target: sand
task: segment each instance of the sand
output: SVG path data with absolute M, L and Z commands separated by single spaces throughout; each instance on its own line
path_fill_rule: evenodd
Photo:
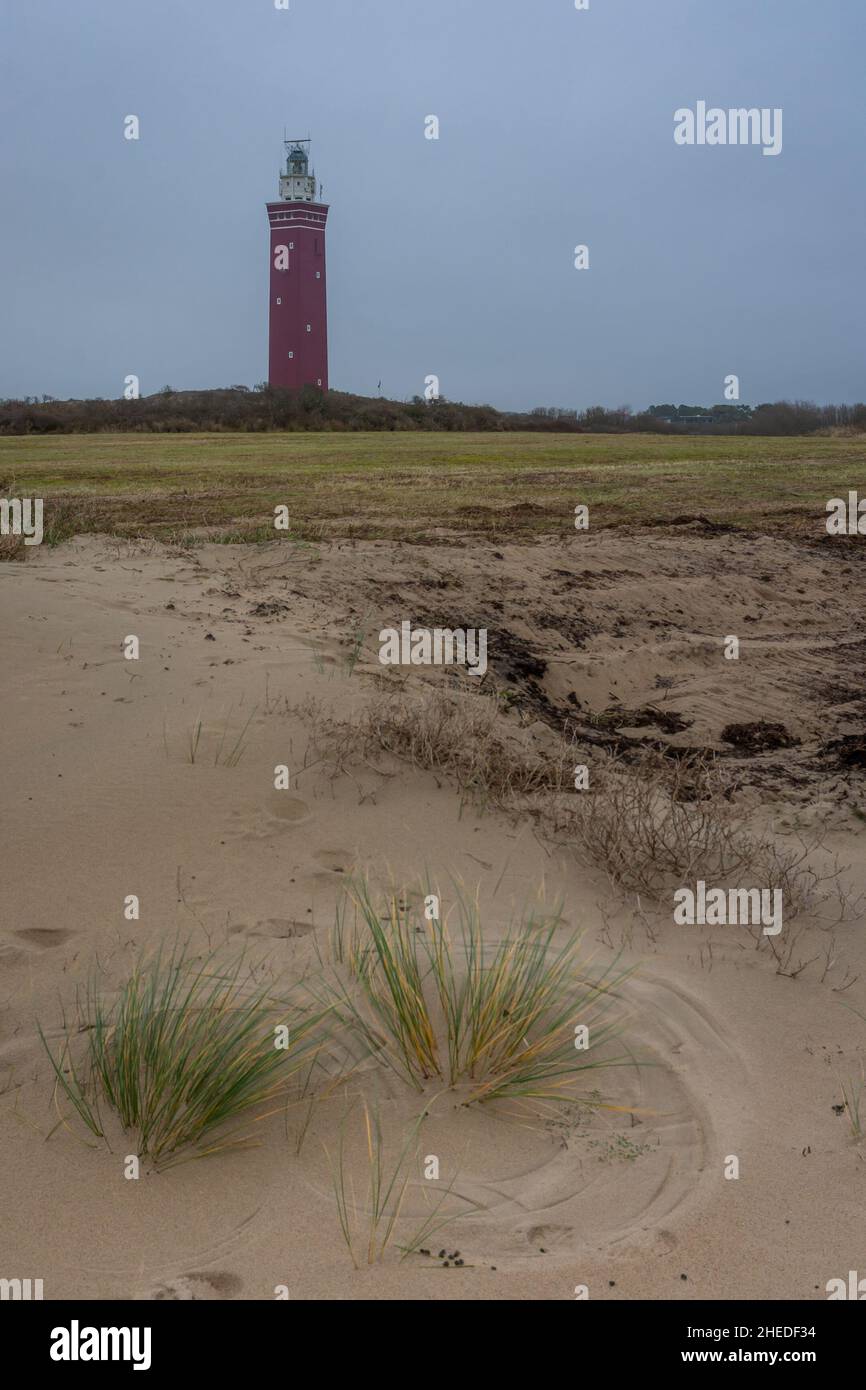
M 265 1299 L 284 1289 L 292 1299 L 568 1299 L 583 1285 L 592 1299 L 825 1298 L 826 1281 L 863 1267 L 864 1154 L 842 1104 L 841 1081 L 860 1074 L 866 1044 L 866 948 L 857 897 L 866 890 L 863 842 L 864 564 L 855 552 L 692 525 L 516 545 L 352 543 L 172 548 L 89 536 L 1 567 L 4 863 L 0 919 L 0 1166 L 4 1207 L 1 1277 L 43 1278 L 46 1298 Z M 492 939 L 529 903 L 562 904 L 562 932 L 579 926 L 600 962 L 622 949 L 637 971 L 628 985 L 628 1042 L 651 1066 L 610 1073 L 603 1086 L 628 1110 L 591 1113 L 579 1106 L 517 1116 L 507 1107 L 463 1107 L 447 1092 L 433 1096 L 404 1213 L 409 1220 L 426 1209 L 421 1160 L 432 1153 L 466 1213 L 431 1242 L 433 1252 L 354 1268 L 340 1231 L 328 1162 L 343 1128 L 357 1192 L 365 1189 L 358 1095 L 368 1096 L 394 1134 L 418 1112 L 418 1097 L 374 1066 L 318 1105 L 298 1152 L 296 1113 L 264 1122 L 259 1146 L 124 1179 L 129 1137 L 111 1130 L 111 1148 L 93 1143 L 71 1115 L 58 1128 L 49 1066 L 35 1030 L 38 1018 L 54 1045 L 95 960 L 113 986 L 144 947 L 180 930 L 201 946 L 249 947 L 289 980 L 308 970 L 349 881 L 357 874 L 412 890 L 428 873 L 445 885 L 454 874 L 478 897 Z M 740 927 L 675 927 L 670 910 L 620 895 L 603 873 L 521 822 L 466 806 L 444 779 L 389 758 L 336 773 L 315 761 L 298 707 L 310 697 L 335 716 L 349 718 L 390 677 L 376 661 L 378 629 L 402 621 L 489 628 L 489 683 L 515 693 L 510 722 L 539 749 L 565 716 L 607 741 L 646 739 L 721 752 L 739 772 L 741 801 L 781 838 L 820 831 L 852 908 L 790 924 L 800 935 L 786 971 Z M 740 662 L 723 659 L 726 635 L 741 636 Z M 275 765 L 290 767 L 291 789 L 274 790 Z M 442 672 L 410 672 L 408 689 L 442 678 Z M 140 895 L 140 920 L 123 918 L 126 895 Z M 121 644 L 134 633 L 141 657 L 126 661 Z M 246 725 L 239 762 L 225 760 Z M 459 1249 L 462 1268 L 433 1258 Z M 201 719 L 195 763 L 188 743 Z M 740 1177 L 724 1177 L 736 1155 Z

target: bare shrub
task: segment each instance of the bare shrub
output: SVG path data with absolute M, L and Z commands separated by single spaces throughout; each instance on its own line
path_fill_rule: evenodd
M 580 853 L 602 868 L 619 888 L 658 896 L 665 887 L 699 876 L 716 878 L 734 876 L 749 864 L 753 846 L 739 833 L 733 807 L 725 798 L 725 785 L 712 764 L 698 759 L 671 760 L 649 749 L 628 763 L 619 755 L 609 755 L 593 768 L 591 789 L 573 798 L 557 811 L 557 832 L 576 844 Z
M 602 868 L 619 888 L 660 898 L 669 890 L 697 879 L 732 886 L 758 885 L 769 890 L 781 890 L 787 919 L 816 910 L 835 893 L 841 869 L 836 860 L 823 872 L 809 862 L 822 841 L 799 837 L 796 846 L 780 846 L 772 836 L 752 831 L 731 797 L 729 777 L 715 760 L 699 756 L 673 760 L 653 750 L 642 750 L 636 762 L 611 754 L 594 771 L 594 792 L 570 798 L 566 808 L 559 811 L 557 831 L 575 840 L 580 853 Z

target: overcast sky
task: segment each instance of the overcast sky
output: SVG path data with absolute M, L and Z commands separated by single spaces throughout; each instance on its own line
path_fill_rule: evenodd
M 283 135 L 312 134 L 313 162 L 329 203 L 328 268 L 331 386 L 401 398 L 423 393 L 425 376 L 438 374 L 444 396 L 512 408 L 720 401 L 727 375 L 737 373 L 744 402 L 807 397 L 821 402 L 864 399 L 866 200 L 866 0 L 592 0 L 584 13 L 570 0 L 291 0 L 288 12 L 265 0 L 3 0 L 0 22 L 0 226 L 3 278 L 0 326 L 0 395 L 119 396 L 127 373 L 140 376 L 142 391 L 259 383 L 267 374 L 268 229 L 264 203 L 276 197 Z M 719 107 L 783 108 L 783 148 L 775 158 L 752 146 L 677 146 L 674 111 L 702 102 Z M 574 269 L 575 245 L 589 246 L 589 270 Z M 128 114 L 140 117 L 140 140 L 123 138 Z M 440 119 L 439 141 L 424 138 L 429 114 Z

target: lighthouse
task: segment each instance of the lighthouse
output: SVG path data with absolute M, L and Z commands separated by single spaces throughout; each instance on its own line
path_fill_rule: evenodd
M 328 390 L 325 232 L 329 207 L 318 200 L 316 175 L 310 167 L 310 139 L 285 140 L 285 168 L 279 179 L 279 201 L 266 204 L 270 228 L 269 385 L 295 390 L 308 385 Z

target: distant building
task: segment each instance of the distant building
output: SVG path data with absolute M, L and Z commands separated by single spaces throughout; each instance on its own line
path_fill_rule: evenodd
M 294 389 L 309 385 L 328 390 L 328 363 L 325 236 L 329 206 L 317 201 L 316 175 L 309 167 L 309 140 L 285 140 L 286 166 L 279 179 L 280 201 L 266 204 L 270 228 L 269 385 Z

